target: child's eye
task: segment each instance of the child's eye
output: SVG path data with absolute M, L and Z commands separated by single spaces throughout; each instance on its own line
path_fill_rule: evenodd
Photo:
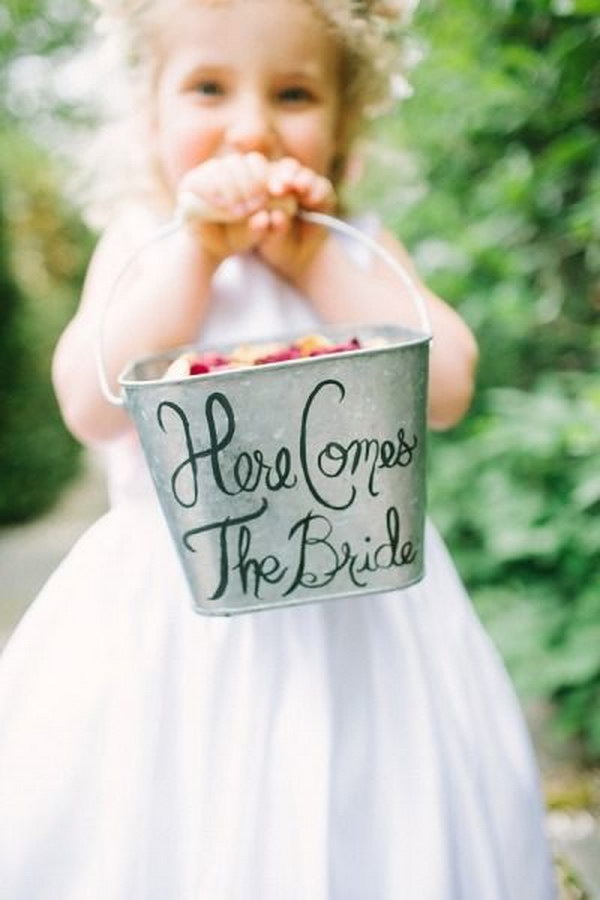
M 194 86 L 194 91 L 195 93 L 205 97 L 215 97 L 223 95 L 223 87 L 218 81 L 212 80 L 204 80 L 197 82 Z
M 312 93 L 306 88 L 298 86 L 290 86 L 279 91 L 278 96 L 281 101 L 285 103 L 303 103 L 310 102 L 313 98 Z

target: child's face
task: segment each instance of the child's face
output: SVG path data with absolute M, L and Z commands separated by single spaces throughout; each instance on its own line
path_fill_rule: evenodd
M 272 160 L 291 155 L 320 174 L 328 175 L 337 150 L 339 57 L 336 46 L 316 14 L 304 0 L 186 0 L 164 32 L 164 54 L 157 80 L 155 119 L 158 164 L 167 188 L 173 196 L 182 176 L 192 168 L 213 157 L 257 151 Z

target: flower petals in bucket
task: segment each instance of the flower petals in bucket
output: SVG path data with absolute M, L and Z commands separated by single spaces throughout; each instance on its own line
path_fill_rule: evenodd
M 227 355 L 210 351 L 183 354 L 171 363 L 163 377 L 168 380 L 174 380 L 186 377 L 233 369 L 305 359 L 324 355 L 347 352 L 363 349 L 372 349 L 385 343 L 378 339 L 363 341 L 354 336 L 343 342 L 336 342 L 317 334 L 311 334 L 298 339 L 291 343 L 245 344 L 237 347 Z

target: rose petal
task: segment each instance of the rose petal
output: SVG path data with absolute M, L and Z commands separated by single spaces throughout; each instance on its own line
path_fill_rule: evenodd
M 190 375 L 208 374 L 211 370 L 210 368 L 205 362 L 198 360 L 195 361 L 190 364 Z
M 291 346 L 290 347 L 286 347 L 279 351 L 267 355 L 260 358 L 255 361 L 254 365 L 260 365 L 286 361 L 300 358 L 301 354 L 300 350 L 297 347 Z

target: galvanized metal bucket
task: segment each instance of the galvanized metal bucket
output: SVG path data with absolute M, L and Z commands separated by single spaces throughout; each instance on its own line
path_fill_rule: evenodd
M 363 242 L 386 260 L 403 279 L 419 309 L 423 331 L 394 326 L 340 326 L 319 328 L 319 332 L 338 342 L 356 336 L 362 342 L 383 337 L 384 346 L 169 380 L 161 378 L 169 364 L 188 347 L 133 362 L 120 376 L 121 396 L 114 395 L 107 384 L 100 346 L 98 371 L 109 401 L 125 406 L 135 423 L 157 493 L 190 586 L 195 610 L 206 615 L 226 615 L 404 588 L 420 580 L 424 573 L 425 467 L 427 378 L 430 326 L 416 288 L 392 256 L 355 229 L 328 216 L 312 213 L 304 216 Z M 292 340 L 300 334 L 265 335 L 265 339 Z M 232 347 L 213 348 L 226 354 Z

